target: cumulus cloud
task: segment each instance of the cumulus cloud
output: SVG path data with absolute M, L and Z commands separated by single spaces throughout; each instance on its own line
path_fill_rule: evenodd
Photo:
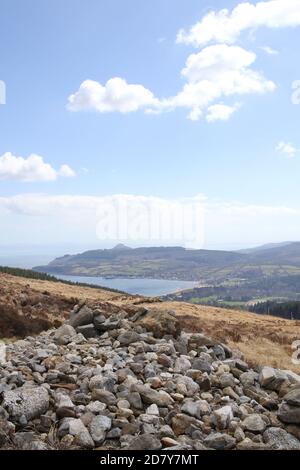
M 68 165 L 67 164 L 63 164 L 60 168 L 58 172 L 57 173 L 59 176 L 68 178 L 73 177 L 76 175 L 74 170 Z
M 151 105 L 155 105 L 157 101 L 151 91 L 139 84 L 129 84 L 122 78 L 116 77 L 107 81 L 105 85 L 93 80 L 85 80 L 80 86 L 78 91 L 70 96 L 68 100 L 68 109 L 72 111 L 97 111 L 101 113 L 110 112 L 130 113 Z
M 206 120 L 209 122 L 222 121 L 227 121 L 232 115 L 239 107 L 239 105 L 237 104 L 233 106 L 230 106 L 222 104 L 217 104 L 213 105 L 208 108 L 208 112 L 206 116 Z
M 161 110 L 182 107 L 190 109 L 189 118 L 193 120 L 198 120 L 207 108 L 209 117 L 211 113 L 208 108 L 212 106 L 218 106 L 211 109 L 215 116 L 218 111 L 229 118 L 236 109 L 223 103 L 221 108 L 217 101 L 229 97 L 240 96 L 251 94 L 262 94 L 274 91 L 276 87 L 275 83 L 267 79 L 259 72 L 250 67 L 256 61 L 256 53 L 248 51 L 238 46 L 231 46 L 224 44 L 216 44 L 218 45 L 208 46 L 197 53 L 189 55 L 182 73 L 187 81 L 182 90 L 175 96 L 160 102 L 159 107 Z
M 51 181 L 56 180 L 59 176 L 66 177 L 70 177 L 75 176 L 75 172 L 67 165 L 62 165 L 59 170 L 55 170 L 50 164 L 45 162 L 41 156 L 32 153 L 27 159 L 19 156 L 14 156 L 11 152 L 7 152 L 0 157 L 0 180 L 14 180 L 24 182 Z
M 217 102 L 228 97 L 252 94 L 262 94 L 274 91 L 276 87 L 273 82 L 265 78 L 263 74 L 251 68 L 256 60 L 256 54 L 241 47 L 218 44 L 207 47 L 196 53 L 189 56 L 181 73 L 186 81 L 182 89 L 177 95 L 163 99 L 156 98 L 152 92 L 140 85 L 129 85 L 125 80 L 118 78 L 111 79 L 103 86 L 97 82 L 89 80 L 84 81 L 78 91 L 69 97 L 68 108 L 72 111 L 94 110 L 100 112 L 114 112 L 128 113 L 142 109 L 147 113 L 157 114 L 179 108 L 185 108 L 189 110 L 189 119 L 196 121 L 207 111 L 209 123 L 219 119 L 225 121 L 238 109 L 225 103 L 221 105 Z
M 296 155 L 300 150 L 296 148 L 293 144 L 286 142 L 282 141 L 277 145 L 276 150 L 276 151 L 288 158 L 294 158 Z
M 259 27 L 278 28 L 300 26 L 300 0 L 271 0 L 257 3 L 241 3 L 231 11 L 227 9 L 208 13 L 188 31 L 182 30 L 177 34 L 177 43 L 190 44 L 201 49 L 196 53 L 189 55 L 181 74 L 185 81 L 181 89 L 173 96 L 162 98 L 156 97 L 154 93 L 140 84 L 129 84 L 122 78 L 112 78 L 104 85 L 92 80 L 87 80 L 82 83 L 78 91 L 70 96 L 68 102 L 68 108 L 72 111 L 94 110 L 102 113 L 107 112 L 117 112 L 126 113 L 142 110 L 146 113 L 158 114 L 175 110 L 179 108 L 187 108 L 190 120 L 197 121 L 204 115 L 209 122 L 217 121 L 219 116 L 222 121 L 227 121 L 237 108 L 226 102 L 227 98 L 237 97 L 238 101 L 243 95 L 272 93 L 276 88 L 274 81 L 267 79 L 261 71 L 255 69 L 256 54 L 235 44 L 243 30 L 254 30 Z M 279 52 L 269 46 L 262 46 L 261 50 L 270 55 L 274 55 Z
M 300 0 L 271 0 L 269 1 L 259 2 L 255 4 L 247 2 L 238 4 L 231 12 L 228 8 L 217 11 L 212 11 L 207 14 L 187 31 L 181 29 L 177 35 L 177 43 L 191 44 L 197 47 L 205 45 L 213 41 L 214 42 L 232 44 L 236 42 L 243 31 L 250 30 L 254 30 L 260 27 L 265 27 L 274 29 L 299 26 L 300 24 Z

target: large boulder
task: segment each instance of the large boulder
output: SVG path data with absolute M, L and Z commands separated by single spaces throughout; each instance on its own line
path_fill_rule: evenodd
M 263 367 L 259 375 L 259 382 L 261 386 L 267 389 L 271 390 L 278 391 L 283 383 L 287 380 L 287 375 L 281 371 L 277 369 L 271 368 L 273 367 Z
M 72 337 L 76 335 L 76 331 L 74 327 L 68 324 L 63 324 L 65 325 L 60 326 L 55 332 L 53 337 L 55 342 L 60 345 L 65 345 L 72 341 Z
M 41 386 L 25 386 L 15 390 L 4 392 L 2 406 L 9 413 L 10 419 L 17 420 L 23 416 L 29 421 L 40 416 L 48 410 L 49 406 L 49 397 L 47 389 Z
M 296 406 L 300 407 L 300 388 L 299 388 L 292 390 L 286 394 L 283 398 L 283 400 L 289 404 L 289 405 Z
M 278 418 L 284 423 L 293 424 L 300 424 L 300 407 L 296 406 L 289 405 L 288 403 L 282 403 L 279 408 L 278 414 Z
M 295 437 L 283 429 L 274 427 L 271 427 L 266 430 L 263 435 L 264 442 L 269 445 L 271 449 L 278 450 L 300 450 L 300 441 Z
M 79 311 L 73 312 L 71 313 L 69 321 L 69 324 L 75 328 L 79 327 L 80 326 L 91 324 L 93 321 L 93 312 L 88 306 L 84 305 Z

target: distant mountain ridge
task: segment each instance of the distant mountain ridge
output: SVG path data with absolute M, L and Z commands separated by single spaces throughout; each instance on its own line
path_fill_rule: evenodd
M 287 242 L 274 243 L 270 243 L 258 246 L 251 248 L 238 250 L 239 253 L 250 254 L 254 253 L 271 249 L 275 248 L 279 248 L 284 247 L 297 242 L 285 241 Z
M 250 278 L 263 276 L 266 271 L 279 271 L 282 276 L 284 269 L 296 270 L 300 275 L 300 242 L 284 242 L 280 244 L 267 245 L 244 251 L 198 250 L 191 250 L 180 247 L 149 247 L 131 248 L 121 244 L 111 249 L 90 250 L 85 252 L 73 255 L 67 255 L 55 259 L 45 266 L 36 266 L 33 270 L 55 274 L 88 276 L 169 279 L 213 281 L 220 281 L 233 278 Z

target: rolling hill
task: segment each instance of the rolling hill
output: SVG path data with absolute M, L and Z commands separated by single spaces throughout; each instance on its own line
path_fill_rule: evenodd
M 236 252 L 205 250 L 190 250 L 180 247 L 144 247 L 132 249 L 124 246 L 118 246 L 112 249 L 94 250 L 74 255 L 66 255 L 51 262 L 46 266 L 36 266 L 34 270 L 50 273 L 76 275 L 119 277 L 134 277 L 164 279 L 198 280 L 202 277 L 204 270 L 217 270 L 222 269 L 228 266 L 238 266 L 247 262 L 247 256 Z
M 180 247 L 152 247 L 130 248 L 123 245 L 117 245 L 114 249 L 93 250 L 73 255 L 67 255 L 57 258 L 45 266 L 37 266 L 33 270 L 49 273 L 72 275 L 114 277 L 131 277 L 201 281 L 211 283 L 218 283 L 233 279 L 245 279 L 252 280 L 259 277 L 278 276 L 300 274 L 300 242 L 292 242 L 272 246 L 268 245 L 244 252 L 205 250 L 190 250 Z

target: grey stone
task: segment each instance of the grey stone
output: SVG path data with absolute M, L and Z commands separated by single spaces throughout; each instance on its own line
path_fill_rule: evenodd
M 262 443 L 258 443 L 253 441 L 249 438 L 246 437 L 246 438 L 237 444 L 237 447 L 236 445 L 237 450 L 269 450 L 269 448 L 266 444 Z
M 286 394 L 283 398 L 283 400 L 287 402 L 290 405 L 296 406 L 300 407 L 300 388 L 292 390 Z
M 112 429 L 106 434 L 106 439 L 117 439 L 121 437 L 122 435 L 122 430 L 120 428 L 116 427 Z
M 272 390 L 274 390 L 278 391 L 280 387 L 287 378 L 286 373 L 285 375 L 282 371 L 269 367 L 263 367 L 259 375 L 259 382 L 262 387 Z
M 282 403 L 279 408 L 278 415 L 278 417 L 282 422 L 290 424 L 300 424 L 300 407 L 293 406 L 288 404 L 289 403 Z
M 98 332 L 95 327 L 94 324 L 88 324 L 86 325 L 78 326 L 76 329 L 76 330 L 78 334 L 82 334 L 86 339 L 92 338 L 96 338 L 99 336 Z
M 86 410 L 94 414 L 96 414 L 100 413 L 105 410 L 107 405 L 106 404 L 99 401 L 92 401 L 86 406 Z
M 92 392 L 92 396 L 93 400 L 96 400 L 106 404 L 107 405 L 115 405 L 117 401 L 115 395 L 112 393 L 106 390 L 98 389 L 94 389 Z
M 213 347 L 213 351 L 217 359 L 223 361 L 226 359 L 226 356 L 224 348 L 220 345 L 216 345 L 214 346 Z
M 219 378 L 219 383 L 221 388 L 223 389 L 227 387 L 234 387 L 235 385 L 235 381 L 233 375 L 229 373 L 223 373 Z
M 70 315 L 69 324 L 75 328 L 79 327 L 80 326 L 87 325 L 93 323 L 93 312 L 90 308 L 85 305 L 77 312 Z
M 18 449 L 23 450 L 47 450 L 48 448 L 47 444 L 39 439 L 38 438 L 33 432 L 19 432 L 14 435 L 13 440 L 14 444 Z
M 192 365 L 193 369 L 200 370 L 201 372 L 205 372 L 209 374 L 210 374 L 211 370 L 211 365 L 206 361 L 200 358 L 196 358 L 193 362 Z
M 9 442 L 15 431 L 15 426 L 10 422 L 5 419 L 0 418 L 0 448 L 6 444 L 8 442 Z
M 191 377 L 181 375 L 181 376 L 178 377 L 176 381 L 177 389 L 179 385 L 184 385 L 185 387 L 185 395 L 188 397 L 192 397 L 197 393 L 199 392 L 200 388 L 199 384 L 194 381 Z
M 94 442 L 88 430 L 80 419 L 70 418 L 68 423 L 69 427 L 69 433 L 73 436 L 75 437 L 75 443 L 80 446 L 84 448 L 93 448 L 94 446 Z
M 116 377 L 112 375 L 105 376 L 101 375 L 96 375 L 91 378 L 89 382 L 89 388 L 91 391 L 95 389 L 101 389 L 106 390 L 110 392 L 112 392 L 114 387 L 116 383 Z
M 23 414 L 28 421 L 38 417 L 47 411 L 49 406 L 49 397 L 48 392 L 45 387 L 39 386 L 36 387 L 32 386 L 25 386 L 16 390 L 4 392 L 2 406 L 6 409 L 9 414 L 11 419 L 19 419 Z
M 111 321 L 113 320 L 107 319 L 103 322 L 102 321 L 102 315 L 101 318 L 97 317 L 94 318 L 94 324 L 96 329 L 100 332 L 104 332 L 112 330 L 117 329 L 120 327 L 121 321 L 119 320 Z
M 239 378 L 243 386 L 250 387 L 254 385 L 256 380 L 258 379 L 258 374 L 253 371 L 249 371 L 242 373 Z
M 262 433 L 266 428 L 266 423 L 259 414 L 254 413 L 245 418 L 242 423 L 245 430 L 250 431 L 254 433 Z
M 217 450 L 229 450 L 235 447 L 236 441 L 233 437 L 227 434 L 218 433 L 214 433 L 205 438 L 203 442 L 207 447 Z
M 141 385 L 137 384 L 133 386 L 133 391 L 135 391 L 139 393 L 143 401 L 147 404 L 151 404 L 153 403 L 161 407 L 167 406 L 172 404 L 174 400 L 171 397 L 167 392 L 163 391 L 157 391 L 143 385 Z
M 75 335 L 76 335 L 76 331 L 71 325 L 65 324 L 64 324 L 55 331 L 54 337 L 54 341 L 58 344 L 62 345 L 67 344 L 71 342 L 71 338 Z
M 209 404 L 203 400 L 199 400 L 195 401 L 192 399 L 187 399 L 184 403 L 181 408 L 181 411 L 190 415 L 196 418 L 200 419 L 202 415 L 210 413 L 211 410 Z
M 127 346 L 131 344 L 132 343 L 138 342 L 140 339 L 140 335 L 134 331 L 125 331 L 125 332 L 120 334 L 117 339 L 120 343 L 121 346 Z
M 213 415 L 216 425 L 218 429 L 227 429 L 233 417 L 232 407 L 229 405 L 227 405 L 215 411 L 214 410 Z
M 190 369 L 191 369 L 191 363 L 188 358 L 184 356 L 181 356 L 177 358 L 175 362 L 174 371 L 176 373 L 183 373 Z
M 92 438 L 96 445 L 100 444 L 104 441 L 106 436 L 106 432 L 110 430 L 111 429 L 112 421 L 110 417 L 104 416 L 98 415 L 100 416 L 95 416 L 92 420 L 90 424 L 90 433 Z
M 159 410 L 157 405 L 155 404 L 153 404 L 149 406 L 146 410 L 146 414 L 150 415 L 159 416 Z
M 137 392 L 131 392 L 127 397 L 128 400 L 132 408 L 139 410 L 143 409 L 143 405 L 141 397 L 139 393 Z
M 280 450 L 300 450 L 300 441 L 283 429 L 274 427 L 271 427 L 266 430 L 263 435 L 264 442 L 269 445 L 271 449 Z
M 128 449 L 133 450 L 160 450 L 162 447 L 160 440 L 158 440 L 155 436 L 148 434 L 143 434 L 133 439 L 129 446 L 128 445 Z
M 102 324 L 106 321 L 106 317 L 102 314 L 99 314 L 95 315 L 95 311 L 94 310 L 93 315 L 94 315 L 93 322 L 96 328 L 99 327 L 97 326 Z

